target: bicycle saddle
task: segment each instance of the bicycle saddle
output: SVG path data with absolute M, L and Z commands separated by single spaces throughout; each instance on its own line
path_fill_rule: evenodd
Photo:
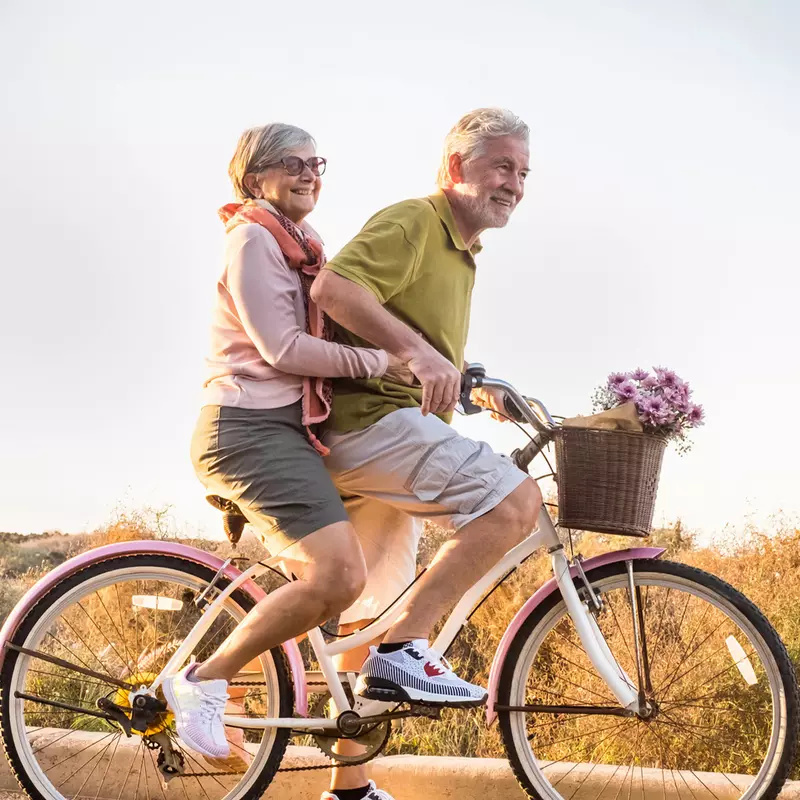
M 223 513 L 223 528 L 226 536 L 234 547 L 237 545 L 242 535 L 244 527 L 247 521 L 236 503 L 217 495 L 209 495 L 205 497 L 209 503 Z

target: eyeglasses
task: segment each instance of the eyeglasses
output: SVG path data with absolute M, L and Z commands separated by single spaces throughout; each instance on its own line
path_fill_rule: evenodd
M 286 173 L 291 176 L 297 176 L 301 174 L 306 166 L 316 176 L 320 176 L 324 174 L 327 162 L 326 158 L 316 157 L 312 157 L 303 161 L 299 156 L 290 156 L 282 159 L 278 162 L 266 165 L 265 169 L 274 166 L 282 165 Z

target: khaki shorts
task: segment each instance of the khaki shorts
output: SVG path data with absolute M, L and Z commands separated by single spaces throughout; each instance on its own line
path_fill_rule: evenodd
M 364 430 L 342 434 L 330 432 L 322 440 L 332 450 L 325 462 L 335 484 L 345 498 L 345 506 L 360 538 L 369 573 L 367 586 L 361 598 L 340 619 L 344 622 L 371 618 L 386 608 L 414 579 L 420 527 L 415 521 L 427 519 L 448 530 L 455 531 L 493 509 L 528 477 L 507 456 L 494 453 L 488 444 L 467 439 L 433 415 L 423 416 L 417 407 L 395 411 Z

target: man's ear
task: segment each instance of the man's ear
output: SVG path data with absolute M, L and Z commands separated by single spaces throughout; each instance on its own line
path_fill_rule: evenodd
M 243 183 L 253 197 L 260 198 L 261 192 L 257 182 L 256 175 L 249 172 L 243 179 Z
M 463 168 L 463 160 L 461 154 L 457 153 L 453 153 L 449 155 L 448 163 L 449 179 L 452 184 L 464 183 Z

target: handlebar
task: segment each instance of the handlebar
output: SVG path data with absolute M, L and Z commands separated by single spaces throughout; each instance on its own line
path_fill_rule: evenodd
M 483 387 L 501 389 L 504 394 L 504 407 L 508 416 L 518 422 L 530 424 L 539 432 L 528 444 L 512 453 L 512 459 L 519 468 L 526 472 L 531 462 L 553 438 L 553 433 L 557 425 L 547 409 L 540 400 L 523 396 L 510 384 L 505 381 L 487 377 L 485 369 L 481 364 L 469 364 L 462 378 L 460 402 L 465 414 L 479 413 L 483 408 L 471 402 L 470 395 L 473 389 Z
M 473 389 L 482 387 L 499 389 L 503 390 L 505 411 L 514 421 L 531 424 L 538 432 L 548 434 L 558 426 L 542 402 L 534 398 L 525 397 L 511 384 L 503 380 L 487 377 L 485 369 L 481 364 L 469 364 L 462 378 L 460 403 L 466 414 L 474 414 L 482 409 L 471 402 L 470 395 Z

